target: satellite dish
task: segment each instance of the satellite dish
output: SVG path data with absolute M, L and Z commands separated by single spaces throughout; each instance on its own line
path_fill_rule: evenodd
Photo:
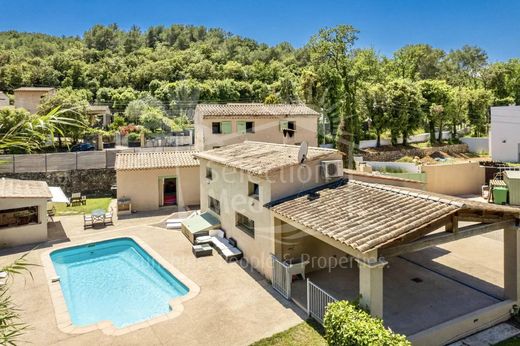
M 300 148 L 298 154 L 298 160 L 299 164 L 303 164 L 307 157 L 308 149 L 308 143 L 305 141 L 303 141 L 300 146 Z

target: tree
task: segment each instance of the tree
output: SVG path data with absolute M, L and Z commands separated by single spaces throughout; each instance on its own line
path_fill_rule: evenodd
M 440 72 L 440 63 L 445 54 L 443 50 L 434 48 L 426 44 L 416 44 L 414 45 L 407 45 L 397 50 L 394 54 L 394 59 L 393 63 L 396 76 L 400 78 L 406 78 L 415 81 L 423 79 L 432 79 L 437 78 Z
M 482 72 L 487 63 L 487 53 L 479 47 L 466 45 L 460 49 L 454 50 L 447 55 L 442 64 L 444 76 L 449 83 L 453 85 L 460 86 L 478 87 L 481 83 L 481 78 Z
M 321 29 L 318 33 L 311 38 L 308 47 L 311 53 L 311 59 L 314 65 L 318 67 L 322 66 L 336 75 L 341 82 L 341 94 L 343 95 L 340 108 L 341 119 L 337 136 L 337 146 L 339 150 L 347 154 L 346 162 L 348 167 L 353 168 L 354 133 L 356 132 L 355 126 L 358 122 L 358 116 L 356 113 L 356 93 L 358 85 L 358 76 L 356 72 L 353 68 L 355 52 L 353 46 L 357 39 L 358 31 L 349 25 L 339 25 L 338 27 Z
M 153 132 L 157 132 L 158 130 L 162 130 L 166 129 L 166 118 L 161 110 L 153 107 L 148 107 L 141 115 L 139 119 L 139 123 L 145 128 Z
M 61 131 L 57 132 L 60 149 L 62 146 L 62 137 L 65 136 L 71 138 L 73 143 L 76 143 L 85 130 L 90 124 L 87 115 L 88 100 L 91 95 L 89 91 L 85 90 L 74 90 L 70 88 L 64 88 L 57 91 L 55 95 L 45 98 L 39 107 L 38 114 L 41 115 L 45 115 L 50 113 L 55 109 L 61 109 L 60 113 L 60 117 L 68 120 L 68 122 L 57 124 L 57 128 Z M 81 126 L 76 125 L 81 123 Z
M 95 49 L 99 51 L 110 50 L 116 50 L 119 44 L 121 36 L 121 32 L 116 24 L 111 24 L 108 26 L 99 25 L 99 24 L 90 29 L 84 34 L 84 38 L 87 48 L 91 48 Z
M 411 81 L 403 79 L 397 79 L 389 83 L 386 88 L 387 96 L 386 114 L 391 134 L 392 146 L 397 144 L 399 133 L 403 138 L 403 145 L 407 145 L 408 136 L 416 129 L 420 126 L 423 120 L 423 116 L 422 105 L 424 101 L 419 90 Z
M 135 25 L 134 24 L 126 34 L 123 43 L 124 50 L 126 54 L 132 53 L 132 52 L 136 51 L 142 47 L 144 43 L 143 40 L 141 31 L 139 27 Z
M 430 141 L 433 145 L 435 141 L 435 127 L 438 126 L 439 132 L 439 136 L 437 140 L 440 141 L 442 137 L 442 129 L 446 116 L 445 110 L 450 102 L 450 95 L 451 88 L 445 81 L 437 80 L 423 80 L 418 83 L 418 86 L 424 99 L 423 108 L 423 112 L 425 116 L 428 127 L 427 130 L 430 135 Z
M 11 152 L 16 151 L 20 151 L 29 153 L 40 149 L 46 144 L 49 139 L 55 136 L 63 136 L 63 128 L 71 128 L 73 127 L 84 128 L 83 123 L 76 121 L 65 116 L 69 112 L 66 110 L 59 110 L 58 108 L 51 110 L 48 114 L 40 115 L 35 115 L 23 110 L 15 110 L 7 108 L 0 110 L 0 146 L 0 151 L 6 151 Z
M 463 123 L 468 119 L 468 91 L 464 88 L 459 87 L 455 88 L 452 88 L 451 92 L 450 101 L 446 110 L 447 115 L 451 130 L 452 138 L 455 138 L 457 134 L 457 126 L 459 126 Z
M 489 108 L 492 102 L 492 94 L 490 91 L 480 88 L 475 89 L 468 89 L 468 105 L 467 103 L 468 110 L 468 118 L 469 122 L 473 129 L 474 136 L 479 136 L 483 135 L 487 133 L 487 128 L 489 116 Z
M 388 120 L 386 110 L 386 91 L 384 85 L 380 84 L 375 84 L 363 88 L 361 92 L 361 113 L 370 122 L 370 127 L 374 129 L 377 137 L 376 146 L 380 148 L 381 135 L 388 125 Z

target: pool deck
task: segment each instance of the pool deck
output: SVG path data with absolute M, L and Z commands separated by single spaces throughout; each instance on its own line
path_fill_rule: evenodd
M 109 345 L 196 345 L 204 344 L 219 345 L 245 345 L 296 325 L 305 317 L 299 308 L 279 296 L 262 276 L 241 263 L 226 263 L 215 251 L 212 257 L 194 258 L 190 243 L 179 231 L 150 226 L 159 224 L 167 215 L 159 213 L 141 213 L 134 216 L 116 221 L 115 225 L 99 229 L 83 230 L 83 221 L 81 216 L 56 217 L 57 223 L 49 230 L 52 240 L 31 251 L 27 258 L 31 263 L 40 265 L 31 268 L 32 276 L 16 277 L 10 289 L 13 300 L 21 310 L 21 317 L 31 327 L 21 339 L 21 344 L 44 345 L 78 345 L 82 344 Z M 183 302 L 183 311 L 179 316 L 131 331 L 122 335 L 107 335 L 98 329 L 80 334 L 63 333 L 58 327 L 47 278 L 42 262 L 42 254 L 55 248 L 93 241 L 97 241 L 120 236 L 135 236 L 142 240 L 163 258 L 200 287 L 200 293 L 193 299 Z M 0 251 L 0 265 L 8 264 L 28 251 L 33 247 L 20 247 Z

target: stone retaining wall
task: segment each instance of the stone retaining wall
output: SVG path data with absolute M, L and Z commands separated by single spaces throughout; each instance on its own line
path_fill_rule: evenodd
M 28 180 L 43 180 L 47 182 L 49 186 L 60 186 L 67 196 L 74 192 L 80 192 L 87 195 L 98 196 L 110 195 L 111 191 L 111 186 L 116 184 L 116 175 L 114 169 L 88 169 L 86 170 L 79 170 L 61 171 L 44 173 L 40 172 L 20 173 L 1 173 L 0 177 Z
M 413 157 L 417 156 L 421 158 L 425 156 L 429 155 L 437 151 L 441 151 L 451 155 L 452 154 L 456 154 L 465 153 L 469 151 L 468 144 L 455 144 L 453 145 L 449 145 L 436 147 L 426 148 L 414 148 L 391 151 L 369 152 L 365 151 L 361 154 L 364 161 L 383 161 L 388 162 L 395 161 L 405 156 Z

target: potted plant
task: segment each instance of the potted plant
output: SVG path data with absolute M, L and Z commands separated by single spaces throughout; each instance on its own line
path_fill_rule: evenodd
M 134 132 L 128 134 L 128 146 L 131 147 L 140 147 L 141 145 L 140 137 L 140 133 Z

